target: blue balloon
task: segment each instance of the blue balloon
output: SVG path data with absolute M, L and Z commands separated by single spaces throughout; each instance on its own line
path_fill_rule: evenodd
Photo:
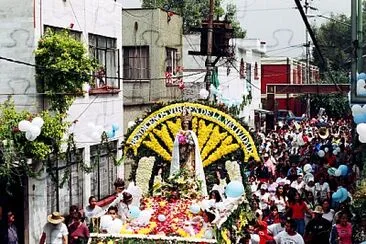
M 132 206 L 131 208 L 130 206 L 129 213 L 130 217 L 134 219 L 139 217 L 141 212 L 139 208 L 136 206 Z
M 365 119 L 365 118 L 364 114 L 355 114 L 357 115 L 353 115 L 353 119 L 356 124 L 358 124 L 366 122 Z
M 195 214 L 199 213 L 201 209 L 199 205 L 197 204 L 192 204 L 189 208 L 192 213 Z
M 111 131 L 107 131 L 106 134 L 108 138 L 113 138 L 115 135 L 115 133 L 112 129 Z
M 340 165 L 338 168 L 338 170 L 342 171 L 341 172 L 341 176 L 346 176 L 348 172 L 348 167 L 345 165 Z
M 244 188 L 243 184 L 239 181 L 231 181 L 226 187 L 225 192 L 227 197 L 229 197 L 236 198 L 241 196 L 244 192 Z
M 112 130 L 116 132 L 117 131 L 119 130 L 119 125 L 115 123 L 113 124 L 112 125 Z
M 342 197 L 342 192 L 339 190 L 338 190 L 332 194 L 332 200 L 336 202 L 339 202 Z
M 366 73 L 363 73 L 363 72 L 359 74 L 357 78 L 357 80 L 363 79 L 364 81 L 366 78 Z
M 342 196 L 339 200 L 339 202 L 343 202 L 347 200 L 348 198 L 348 193 L 347 189 L 346 189 L 342 187 L 342 188 L 339 189 L 339 191 L 341 191 Z

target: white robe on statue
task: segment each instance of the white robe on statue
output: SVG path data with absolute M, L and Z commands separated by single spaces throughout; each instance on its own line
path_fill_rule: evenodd
M 200 154 L 198 139 L 196 135 L 193 131 L 190 130 L 191 135 L 194 142 L 195 148 L 194 146 L 195 153 L 194 151 L 195 159 L 195 174 L 196 180 L 200 181 L 201 183 L 201 193 L 203 196 L 207 196 L 207 189 L 205 177 L 202 160 Z M 173 149 L 172 157 L 172 161 L 170 167 L 170 174 L 169 176 L 171 177 L 176 174 L 180 171 L 180 159 L 178 135 L 175 138 Z

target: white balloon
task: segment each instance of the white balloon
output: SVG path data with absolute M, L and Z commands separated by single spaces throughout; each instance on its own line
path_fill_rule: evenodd
M 341 175 L 341 170 L 337 169 L 335 172 L 335 176 L 338 177 Z
M 333 150 L 333 154 L 336 155 L 338 154 L 337 150 Z
M 328 152 L 329 150 L 328 146 L 327 148 L 326 146 L 324 149 L 324 152 Z
M 135 124 L 135 121 L 129 121 L 127 126 L 129 127 L 127 128 L 130 128 L 134 126 L 135 126 L 136 122 Z
M 341 152 L 341 148 L 339 147 L 337 147 L 336 150 L 338 153 Z
M 366 143 L 366 134 L 363 134 L 359 136 L 359 141 L 363 143 Z
M 325 156 L 325 152 L 323 150 L 319 150 L 318 153 L 319 158 L 320 157 L 324 157 Z
M 359 135 L 362 135 L 366 133 L 366 123 L 361 123 L 357 125 L 356 130 Z
M 304 173 L 306 174 L 307 173 L 311 173 L 312 171 L 312 166 L 309 164 L 305 164 L 303 168 Z
M 31 132 L 33 136 L 38 137 L 40 135 L 41 131 L 40 127 L 37 126 L 32 124 L 28 131 L 29 131 Z
M 19 130 L 24 132 L 28 131 L 31 125 L 31 122 L 27 120 L 23 120 L 19 122 L 18 126 Z
M 209 95 L 209 91 L 204 88 L 202 88 L 199 93 L 201 99 L 207 99 L 207 98 Z
M 28 141 L 34 141 L 36 138 L 35 134 L 34 136 L 31 131 L 27 131 L 25 135 L 25 136 Z
M 44 122 L 44 120 L 40 117 L 35 117 L 32 121 L 32 125 L 34 125 L 40 128 L 43 126 Z

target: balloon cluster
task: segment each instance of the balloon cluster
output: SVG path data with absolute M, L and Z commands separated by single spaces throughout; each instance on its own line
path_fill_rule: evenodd
M 366 90 L 365 88 L 366 84 L 365 79 L 366 81 L 366 73 L 360 73 L 357 78 L 357 89 L 356 87 L 357 95 L 360 96 L 366 96 Z
M 113 125 L 112 123 L 112 127 L 111 130 L 107 131 L 106 132 L 107 137 L 111 139 L 115 137 L 117 133 L 117 132 L 119 129 L 119 125 L 114 123 Z
M 340 147 L 337 147 L 339 146 L 335 144 L 330 147 L 324 147 L 324 149 L 323 150 L 319 150 L 317 153 L 317 155 L 321 158 L 323 158 L 327 152 L 330 152 L 328 151 L 332 150 L 332 154 L 336 155 L 341 151 Z
M 354 121 L 357 125 L 356 130 L 359 136 L 359 141 L 362 143 L 366 143 L 366 105 L 361 106 L 357 104 L 358 105 L 353 105 L 351 109 L 352 109 L 352 113 Z
M 44 120 L 40 117 L 36 117 L 32 119 L 32 121 L 27 120 L 23 120 L 19 122 L 18 127 L 19 130 L 23 132 L 25 132 L 25 136 L 28 141 L 34 141 L 40 134 L 41 133 L 41 129 L 44 123 Z
M 334 167 L 329 168 L 327 172 L 328 172 L 329 175 L 338 177 L 341 176 L 346 176 L 348 173 L 348 167 L 345 165 L 339 165 L 338 169 Z
M 337 191 L 332 194 L 332 200 L 336 202 L 340 202 L 339 203 L 346 201 L 348 198 L 348 193 L 347 189 L 346 189 L 342 187 L 339 187 Z

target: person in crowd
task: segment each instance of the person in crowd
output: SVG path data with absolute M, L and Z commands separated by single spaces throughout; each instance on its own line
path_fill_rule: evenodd
M 275 223 L 280 223 L 280 216 L 276 205 L 272 205 L 270 208 L 270 212 L 269 215 L 267 215 L 264 219 L 264 221 L 268 224 L 266 225 L 271 225 Z
M 100 217 L 100 215 L 103 211 L 103 209 L 97 205 L 97 200 L 95 196 L 90 196 L 88 200 L 89 204 L 84 209 L 85 223 L 86 221 L 87 226 L 89 226 L 91 222 L 91 218 Z
M 267 182 L 270 176 L 270 174 L 267 166 L 264 165 L 264 163 L 262 163 L 256 168 L 255 173 L 255 175 L 261 183 L 262 182 Z
M 283 185 L 279 185 L 276 190 L 276 192 L 272 199 L 273 203 L 277 208 L 279 215 L 282 216 L 285 214 L 286 208 L 286 198 L 284 193 L 284 189 Z
M 306 243 L 327 243 L 329 239 L 331 228 L 332 227 L 330 222 L 322 217 L 323 213 L 322 207 L 318 204 L 313 212 L 315 217 L 311 220 L 309 222 L 306 226 L 305 234 L 304 238 Z
M 324 199 L 322 203 L 323 214 L 322 217 L 327 220 L 331 223 L 332 223 L 334 218 L 335 212 L 334 210 L 330 208 L 330 201 L 328 199 Z
M 316 203 L 315 205 L 314 197 L 312 192 L 305 192 L 305 202 L 307 205 L 307 206 L 310 210 L 314 210 Z M 305 224 L 306 226 L 308 222 L 312 219 L 312 215 L 307 212 L 305 214 Z
M 272 235 L 274 238 L 279 233 L 285 229 L 285 224 L 288 217 L 287 215 L 284 215 L 280 217 L 280 221 L 279 223 L 275 223 L 270 225 L 268 225 L 267 230 L 268 228 L 268 233 Z
M 330 199 L 330 189 L 329 185 L 325 180 L 323 176 L 321 176 L 319 180 L 319 182 L 315 183 L 315 191 L 316 193 L 315 198 L 317 202 L 321 202 L 326 199 Z
M 303 235 L 305 230 L 305 213 L 307 212 L 312 215 L 312 211 L 311 211 L 303 200 L 298 192 L 295 193 L 295 198 L 291 200 L 289 196 L 289 208 L 292 212 L 292 218 L 296 223 L 297 228 L 296 231 L 301 235 Z
M 337 243 L 346 244 L 352 244 L 352 224 L 349 222 L 347 213 L 341 213 L 340 216 L 339 223 L 338 223 L 332 227 L 330 239 L 330 244 L 339 244 Z
M 126 191 L 124 191 L 123 194 L 123 199 L 118 205 L 118 215 L 124 223 L 125 222 L 126 222 L 128 218 L 129 208 L 132 202 L 133 198 L 132 194 Z
M 7 240 L 8 244 L 18 244 L 18 233 L 17 229 L 15 225 L 15 216 L 13 212 L 9 211 L 8 214 L 8 230 L 7 234 L 8 236 Z
M 304 244 L 304 242 L 303 238 L 300 234 L 296 232 L 297 226 L 296 222 L 292 219 L 288 219 L 285 224 L 285 230 L 280 232 L 279 234 L 274 237 L 275 240 L 277 244 L 285 244 L 289 243 L 294 244 Z
M 303 193 L 305 186 L 305 182 L 303 180 L 303 176 L 302 174 L 298 174 L 297 177 L 298 178 L 291 183 L 291 187 L 296 189 L 299 193 L 301 195 L 303 195 Z
M 120 233 L 123 224 L 122 220 L 118 218 L 118 210 L 116 206 L 110 206 L 108 210 L 107 215 L 105 215 L 101 217 L 100 228 L 102 233 L 115 234 L 116 234 Z
M 69 236 L 69 244 L 82 244 L 87 243 L 90 236 L 89 231 L 89 230 L 86 224 L 82 222 L 82 216 L 80 212 L 77 212 L 73 214 L 73 222 L 72 224 L 68 226 Z
M 40 239 L 39 244 L 67 244 L 68 242 L 68 230 L 65 224 L 63 223 L 64 219 L 59 212 L 53 212 L 52 214 L 48 215 L 47 221 L 49 221 L 44 225 L 42 234 Z
M 211 199 L 215 200 L 215 203 L 223 201 L 222 200 L 222 198 L 220 192 L 217 190 L 212 190 L 209 195 L 209 199 Z
M 258 194 L 259 202 L 260 200 L 259 205 L 260 209 L 263 211 L 264 215 L 267 215 L 269 211 L 270 198 L 270 194 L 267 191 L 267 184 L 263 183 L 260 187 L 260 193 Z
M 74 205 L 71 205 L 69 209 L 69 213 L 68 214 L 65 218 L 65 222 L 66 226 L 68 226 L 73 223 L 73 216 L 75 212 L 76 214 L 79 210 L 78 206 Z

